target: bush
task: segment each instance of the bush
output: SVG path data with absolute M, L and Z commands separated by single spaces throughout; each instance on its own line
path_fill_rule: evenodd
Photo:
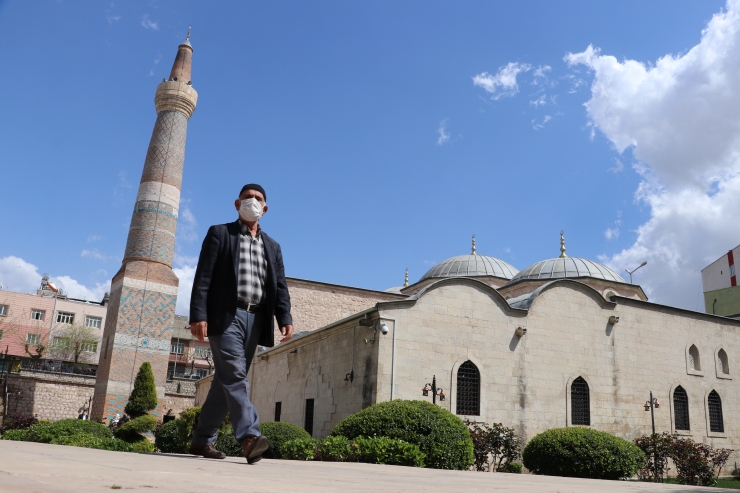
M 228 456 L 235 457 L 243 457 L 243 451 L 241 445 L 235 438 L 231 424 L 224 424 L 218 431 L 217 438 L 214 445 L 218 450 L 224 453 Z
M 721 470 L 733 450 L 720 448 L 715 449 L 709 445 L 695 442 L 689 438 L 680 439 L 676 438 L 673 443 L 671 455 L 677 470 L 677 478 L 681 484 L 708 486 L 714 486 Z
M 31 441 L 28 430 L 12 429 L 5 432 L 0 438 L 0 439 L 4 440 L 23 441 Z
M 278 459 L 282 458 L 280 450 L 281 446 L 286 442 L 291 440 L 303 438 L 311 438 L 310 434 L 300 427 L 292 423 L 278 422 L 265 422 L 260 424 L 261 433 L 269 440 L 270 446 L 268 450 L 262 456 L 266 458 L 273 458 Z
M 523 470 L 523 466 L 521 463 L 513 462 L 506 462 L 503 467 L 503 469 L 499 469 L 499 472 L 521 474 Z
M 347 462 L 355 462 L 359 460 L 359 448 L 356 443 L 352 442 L 345 437 L 339 436 L 331 436 L 318 442 L 315 454 L 315 459 L 322 461 Z
M 59 437 L 56 438 L 50 443 L 55 444 L 80 447 L 107 450 L 127 452 L 133 451 L 132 445 L 120 439 L 112 438 L 105 438 L 87 433 L 81 433 L 76 435 Z
M 119 438 L 127 440 L 138 440 L 137 436 L 141 433 L 154 430 L 157 426 L 157 420 L 153 415 L 145 414 L 129 421 L 120 426 L 114 431 L 114 435 Z
M 669 470 L 668 461 L 672 454 L 673 444 L 675 439 L 673 435 L 665 432 L 661 434 L 646 435 L 634 440 L 634 443 L 645 453 L 646 459 L 645 464 L 637 473 L 638 479 L 642 481 L 661 482 Z
M 508 428 L 499 423 L 495 423 L 492 425 L 476 423 L 465 421 L 470 431 L 471 438 L 474 446 L 475 467 L 477 471 L 501 471 L 505 472 L 508 465 L 521 457 L 521 440 L 517 437 L 513 428 Z
M 199 407 L 192 407 L 186 409 L 180 413 L 178 418 L 173 421 L 177 423 L 178 435 L 182 441 L 191 444 L 193 432 L 197 424 L 201 408 Z
M 125 441 L 127 443 L 132 447 L 132 451 L 139 453 L 150 453 L 155 452 L 155 446 L 150 440 L 145 437 L 141 435 L 136 435 L 136 437 Z
M 523 452 L 523 463 L 533 474 L 615 480 L 632 476 L 645 464 L 645 454 L 635 444 L 607 433 L 588 428 L 574 427 L 552 429 L 536 435 L 527 445 Z
M 9 430 L 22 430 L 27 429 L 34 424 L 38 422 L 38 419 L 34 416 L 29 414 L 16 413 L 12 414 L 9 414 L 4 417 L 2 422 L 2 426 L 0 429 L 0 433 L 4 433 Z
M 314 459 L 318 441 L 312 438 L 300 438 L 298 439 L 290 440 L 283 443 L 280 447 L 280 454 L 283 459 L 294 460 L 303 460 L 305 461 Z
M 28 430 L 29 441 L 45 443 L 51 443 L 54 439 L 67 436 L 67 437 L 82 434 L 88 434 L 103 438 L 113 438 L 112 432 L 104 425 L 94 421 L 75 419 L 66 419 L 54 422 L 40 422 L 31 426 Z
M 394 400 L 373 405 L 346 418 L 336 426 L 330 435 L 335 436 L 344 436 L 352 440 L 359 437 L 384 437 L 398 439 L 417 446 L 424 455 L 427 468 L 467 470 L 474 463 L 473 445 L 468 428 L 459 418 L 440 407 L 424 401 L 416 401 Z
M 183 441 L 178 433 L 178 424 L 175 419 L 157 427 L 155 431 L 155 445 L 158 450 L 163 453 L 169 453 L 184 454 L 188 452 L 189 442 Z
M 133 418 L 141 416 L 156 408 L 158 403 L 155 381 L 150 362 L 143 362 L 138 372 L 135 380 L 133 389 L 129 397 L 129 400 L 124 409 L 126 413 Z
M 424 467 L 424 462 L 425 456 L 417 445 L 411 444 L 399 439 L 393 439 L 385 437 L 376 437 L 372 438 L 357 438 L 355 442 L 359 450 L 359 461 L 368 463 L 411 466 L 414 467 Z

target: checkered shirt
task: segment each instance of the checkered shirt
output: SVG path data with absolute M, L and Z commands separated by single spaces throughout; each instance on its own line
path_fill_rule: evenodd
M 237 292 L 239 298 L 248 303 L 255 304 L 260 304 L 263 298 L 267 266 L 264 244 L 261 235 L 261 230 L 258 230 L 256 238 L 252 237 L 248 227 L 245 223 L 239 221 L 241 229 L 240 240 L 240 247 Z

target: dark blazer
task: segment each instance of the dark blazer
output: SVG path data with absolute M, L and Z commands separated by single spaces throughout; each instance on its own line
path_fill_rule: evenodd
M 190 306 L 190 322 L 208 321 L 208 335 L 221 335 L 234 319 L 237 307 L 237 273 L 239 257 L 239 242 L 240 228 L 239 221 L 211 226 L 203 242 L 193 284 Z M 262 240 L 264 244 L 267 263 L 267 272 L 264 289 L 264 295 L 260 311 L 264 315 L 256 319 L 262 321 L 259 344 L 268 347 L 274 346 L 274 320 L 277 319 L 279 328 L 292 323 L 290 298 L 284 273 L 283 259 L 279 244 L 262 231 Z

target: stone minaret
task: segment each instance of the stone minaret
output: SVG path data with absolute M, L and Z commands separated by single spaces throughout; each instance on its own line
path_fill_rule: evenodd
M 110 419 L 118 412 L 122 413 L 131 391 L 134 379 L 141 364 L 148 360 L 152 365 L 161 406 L 164 395 L 179 280 L 172 270 L 188 121 L 196 107 L 197 93 L 192 86 L 191 78 L 192 48 L 188 37 L 179 47 L 169 78 L 158 85 L 154 98 L 157 114 L 157 118 L 147 152 L 129 232 L 122 266 L 112 280 L 111 291 L 103 337 L 91 416 L 95 419 Z

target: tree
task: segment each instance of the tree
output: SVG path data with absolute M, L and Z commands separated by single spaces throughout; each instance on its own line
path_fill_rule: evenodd
M 141 366 L 135 380 L 133 389 L 125 408 L 125 412 L 133 418 L 141 416 L 156 408 L 158 403 L 155 381 L 150 362 L 144 362 Z
M 62 324 L 53 329 L 51 336 L 51 344 L 49 348 L 49 355 L 56 358 L 77 363 L 83 362 L 84 363 L 90 362 L 97 350 L 97 345 L 99 341 L 96 331 L 89 327 L 75 323 L 69 324 Z

